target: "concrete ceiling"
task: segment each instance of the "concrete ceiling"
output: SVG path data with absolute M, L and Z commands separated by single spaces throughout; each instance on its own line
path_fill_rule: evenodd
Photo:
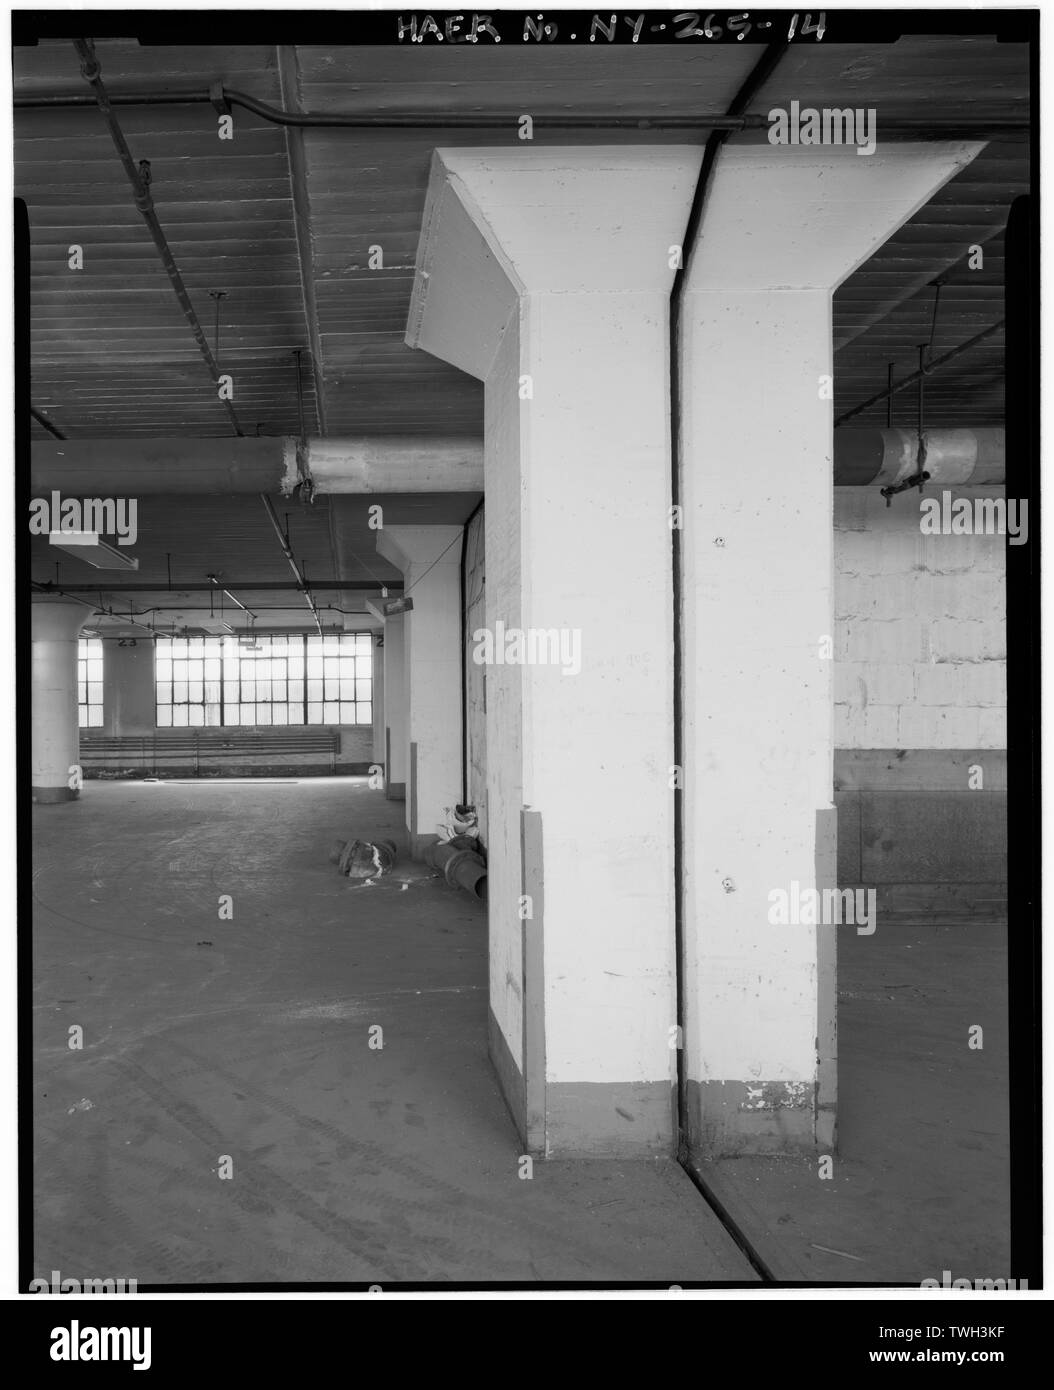
M 481 384 L 403 341 L 431 153 L 436 146 L 515 142 L 519 116 L 600 115 L 656 121 L 725 112 L 759 55 L 751 46 L 544 48 L 238 46 L 140 47 L 134 40 L 102 39 L 95 44 L 110 93 L 226 86 L 287 110 L 415 113 L 434 125 L 424 130 L 284 129 L 236 106 L 233 141 L 217 139 L 217 113 L 210 104 L 119 107 L 118 116 L 135 159 L 150 159 L 154 205 L 211 343 L 214 325 L 212 291 L 222 291 L 218 354 L 245 434 L 292 435 L 299 431 L 294 350 L 302 350 L 305 429 L 310 436 L 473 435 L 482 431 Z M 69 439 L 230 436 L 231 424 L 169 284 L 98 109 L 88 106 L 14 113 L 15 192 L 28 206 L 31 236 L 32 403 Z M 940 354 L 1003 317 L 1003 231 L 1010 202 L 1028 187 L 1028 144 L 1021 138 L 995 141 L 839 289 L 834 304 L 836 416 L 884 386 L 890 361 L 898 377 L 914 369 L 920 341 Z M 810 44 L 790 49 L 752 107 L 758 114 L 790 103 L 873 107 L 882 121 L 1024 120 L 1028 112 L 1028 50 L 989 36 L 906 36 L 889 45 Z M 311 626 L 303 597 L 250 587 L 292 578 L 259 498 L 152 497 L 140 503 L 139 574 L 99 573 L 34 541 L 33 579 L 72 584 L 108 583 L 102 603 L 165 627 L 208 606 L 208 595 L 179 589 L 215 573 L 241 586 L 236 594 L 271 626 Z M 288 502 L 293 547 L 312 581 L 397 578 L 375 551 L 364 508 L 384 499 L 386 520 L 464 521 L 477 494 L 390 498 L 319 497 L 310 509 Z M 1002 425 L 1003 345 L 998 335 L 926 383 L 928 425 Z M 50 40 L 14 50 L 14 95 L 91 94 L 71 42 Z M 694 132 L 548 130 L 539 124 L 535 143 L 696 143 Z M 443 129 L 441 114 L 506 113 L 486 130 Z M 361 591 L 318 592 L 321 606 L 360 612 Z M 914 397 L 900 396 L 896 419 L 913 422 Z M 984 244 L 984 270 L 968 268 L 968 247 Z M 72 245 L 83 247 L 84 270 L 68 268 Z M 853 423 L 884 424 L 884 404 Z M 371 246 L 383 250 L 383 268 L 370 269 Z M 943 284 L 934 331 L 934 280 Z
M 201 318 L 212 338 L 214 290 L 223 290 L 219 359 L 235 380 L 235 405 L 247 433 L 294 433 L 298 427 L 293 349 L 304 349 L 306 426 L 314 434 L 479 432 L 481 385 L 403 342 L 430 153 L 437 144 L 502 144 L 514 139 L 518 115 L 603 114 L 655 120 L 725 110 L 758 55 L 751 47 L 490 48 L 140 47 L 135 41 L 98 41 L 103 78 L 112 92 L 226 84 L 278 106 L 316 111 L 416 111 L 427 121 L 444 112 L 508 112 L 507 122 L 491 131 L 284 130 L 236 107 L 234 140 L 221 143 L 211 105 L 120 108 L 119 116 L 134 156 L 151 160 L 154 202 Z M 69 437 L 223 435 L 231 428 L 145 229 L 99 112 L 91 107 L 15 112 L 15 192 L 28 203 L 32 238 L 33 402 Z M 946 274 L 934 350 L 955 345 L 1001 315 L 1001 225 L 1027 178 L 1027 145 L 1020 141 L 992 146 L 842 287 L 835 302 L 837 413 L 883 385 L 888 361 L 910 370 L 918 341 L 929 341 L 934 277 Z M 882 120 L 1021 119 L 1028 111 L 1027 50 L 986 36 L 904 37 L 889 46 L 822 44 L 791 48 L 753 106 L 758 113 L 790 102 L 871 106 Z M 994 340 L 931 384 L 932 424 L 1001 424 L 1001 342 Z M 71 42 L 51 40 L 14 50 L 15 94 L 88 93 Z M 538 129 L 536 141 L 684 141 L 693 135 L 640 132 L 554 134 Z M 965 269 L 965 248 L 977 239 L 987 242 L 984 272 Z M 69 245 L 84 246 L 84 270 L 67 268 Z M 369 269 L 370 246 L 383 247 L 384 269 Z

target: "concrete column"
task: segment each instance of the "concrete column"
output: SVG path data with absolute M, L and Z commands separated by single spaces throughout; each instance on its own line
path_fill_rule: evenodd
M 87 606 L 66 601 L 40 600 L 32 603 L 32 730 L 31 781 L 33 802 L 48 804 L 76 799 L 79 794 L 79 748 L 77 670 L 78 637 L 81 629 L 92 615 Z
M 447 811 L 461 800 L 462 760 L 460 565 L 462 526 L 388 526 L 377 533 L 377 552 L 404 571 L 404 592 L 411 595 L 414 607 L 403 616 L 407 767 L 406 813 L 411 852 L 418 858 L 437 837 L 437 826 L 447 818 Z
M 508 1104 L 529 1150 L 549 1155 L 645 1155 L 671 1152 L 674 1142 L 675 936 L 673 882 L 673 730 L 668 337 L 671 248 L 681 241 L 700 160 L 698 148 L 593 147 L 540 150 L 439 150 L 434 159 L 407 339 L 485 381 L 486 628 L 492 643 L 486 686 L 491 1052 Z
M 386 735 L 384 683 L 384 633 L 372 633 L 372 694 L 373 732 L 372 755 L 374 764 L 386 765 Z M 387 770 L 385 766 L 385 780 L 387 783 Z
M 833 1145 L 835 1106 L 835 934 L 855 927 L 770 922 L 771 895 L 835 887 L 836 831 L 833 803 L 833 665 L 832 291 L 974 155 L 977 145 L 888 145 L 866 158 L 851 147 L 780 147 L 729 146 L 718 156 L 697 246 L 690 254 L 682 315 L 682 415 L 684 755 L 684 972 L 685 1122 L 692 1149 L 711 1156 Z
M 113 640 L 104 642 L 104 731 L 112 735 L 152 736 L 155 729 L 154 643 L 152 639 L 144 636 L 136 639 L 136 645 L 123 647 Z
M 404 616 L 397 615 L 385 619 L 384 632 L 383 663 L 385 737 L 385 785 L 387 799 L 405 800 L 406 793 L 408 748 L 404 648 Z

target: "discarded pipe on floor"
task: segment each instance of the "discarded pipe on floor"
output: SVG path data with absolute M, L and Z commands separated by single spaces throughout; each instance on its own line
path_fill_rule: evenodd
M 468 850 L 455 850 L 447 860 L 444 869 L 444 875 L 448 885 L 460 887 L 482 901 L 486 894 L 487 870 L 485 862 L 480 855 Z
M 436 842 L 426 854 L 426 861 L 433 867 L 442 872 L 447 883 L 453 887 L 461 887 L 481 901 L 485 897 L 487 872 L 485 860 L 480 852 L 480 841 L 473 836 L 459 835 L 449 840 Z
M 447 860 L 459 851 L 457 847 L 453 847 L 449 841 L 440 841 L 430 847 L 426 854 L 426 861 L 431 867 L 444 872 Z
M 459 834 L 454 836 L 446 843 L 453 848 L 460 850 L 467 850 L 482 856 L 482 843 L 476 836 L 468 834 Z

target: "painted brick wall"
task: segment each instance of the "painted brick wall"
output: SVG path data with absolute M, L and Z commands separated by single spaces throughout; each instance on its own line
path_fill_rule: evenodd
M 979 535 L 924 536 L 920 531 L 918 493 L 901 494 L 888 509 L 876 486 L 835 488 L 835 746 L 842 749 L 994 749 L 1006 748 L 1004 537 Z M 951 489 L 953 497 L 1002 496 L 1000 488 Z

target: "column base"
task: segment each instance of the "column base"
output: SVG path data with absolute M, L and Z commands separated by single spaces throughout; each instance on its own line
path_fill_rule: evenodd
M 546 1087 L 546 1157 L 553 1158 L 638 1159 L 675 1156 L 676 1148 L 676 1087 L 670 1080 L 643 1082 L 549 1082 Z
M 411 857 L 417 860 L 424 860 L 428 850 L 439 841 L 439 836 L 435 834 L 419 834 L 410 832 L 409 836 Z
M 32 787 L 32 802 L 36 804 L 56 804 L 79 799 L 79 791 L 72 789 L 65 785 L 51 787 Z
M 504 1101 L 522 1144 L 527 1145 L 525 1081 L 520 1067 L 516 1062 L 503 1032 L 495 1017 L 492 1009 L 488 1008 L 488 1048 L 490 1060 L 495 1070 Z
M 833 1145 L 833 1118 L 822 1116 L 823 1123 L 817 1124 L 815 1085 L 807 1082 L 748 1082 L 715 1080 L 702 1082 L 690 1081 L 686 1085 L 685 1108 L 686 1139 L 692 1155 L 699 1158 L 712 1159 L 726 1157 L 776 1155 L 792 1152 L 813 1152 Z
M 676 1088 L 670 1081 L 593 1083 L 589 1082 L 548 1083 L 545 1089 L 546 1131 L 529 1137 L 526 1116 L 526 1086 L 524 1076 L 492 1011 L 488 1010 L 488 1051 L 508 1111 L 526 1153 L 550 1159 L 643 1159 L 674 1156 L 676 1149 Z

